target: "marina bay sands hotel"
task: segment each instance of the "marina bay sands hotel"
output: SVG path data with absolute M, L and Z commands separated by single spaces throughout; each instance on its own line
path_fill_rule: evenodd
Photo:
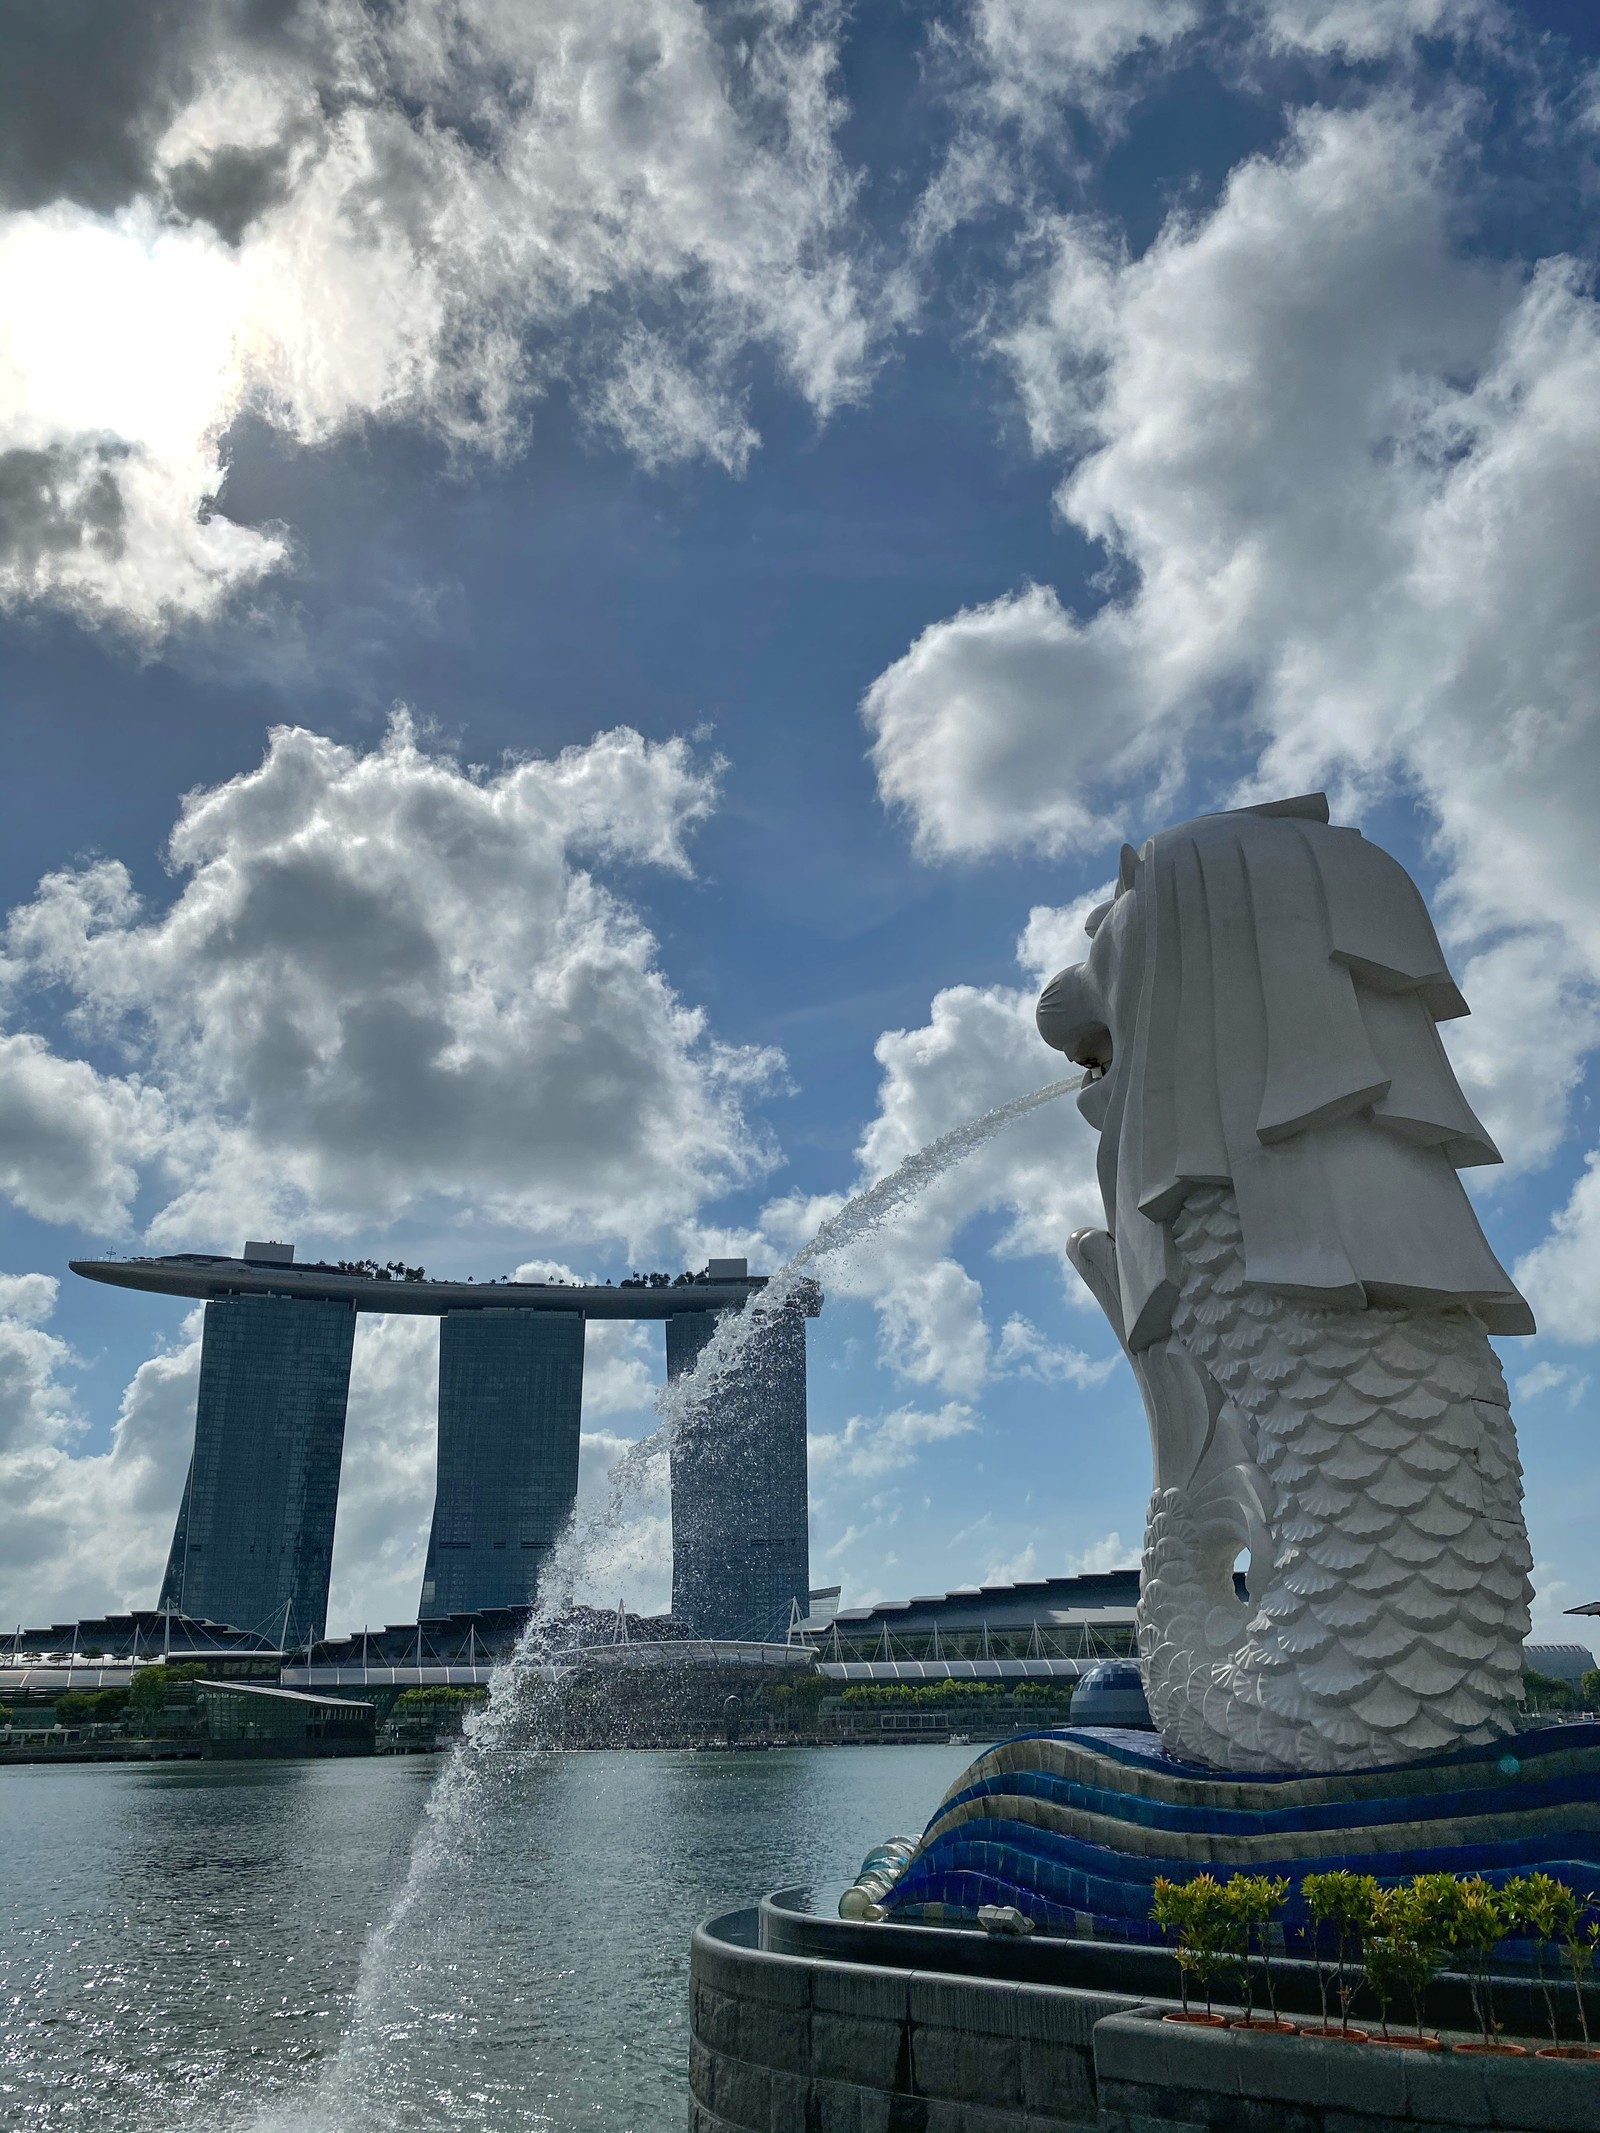
M 197 1254 L 71 1263 L 74 1272 L 109 1284 L 206 1300 L 194 1447 L 160 1596 L 160 1608 L 274 1635 L 285 1648 L 324 1636 L 356 1313 L 361 1311 L 432 1315 L 441 1319 L 436 1496 L 418 1616 L 530 1603 L 545 1559 L 572 1510 L 577 1486 L 586 1320 L 663 1320 L 669 1381 L 693 1367 L 724 1313 L 749 1310 L 758 1324 L 743 1353 L 674 1438 L 671 1461 L 674 1616 L 700 1637 L 765 1638 L 784 1634 L 793 1601 L 808 1605 L 806 1319 L 821 1310 L 821 1292 L 809 1284 L 779 1308 L 762 1306 L 766 1277 L 748 1275 L 744 1260 L 713 1260 L 702 1275 L 600 1286 L 553 1283 L 461 1283 L 294 1261 L 293 1245 L 249 1242 L 239 1258 Z

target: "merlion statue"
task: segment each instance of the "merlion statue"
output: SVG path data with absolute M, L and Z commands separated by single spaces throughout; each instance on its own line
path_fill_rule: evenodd
M 1155 1452 L 1137 1634 L 1151 1715 L 1173 1754 L 1226 1769 L 1271 1772 L 1354 1770 L 1491 1740 L 1514 1726 L 1531 1592 L 1519 1462 L 1505 1383 L 1487 1335 L 1533 1332 L 1530 1310 L 1489 1249 L 1456 1171 L 1500 1158 L 1461 1093 L 1434 1024 L 1466 1013 L 1419 891 L 1399 864 L 1352 829 L 1331 827 L 1321 794 L 1189 821 L 1123 852 L 1116 896 L 1089 917 L 1089 957 L 1050 982 L 1037 1008 L 1041 1035 L 1087 1069 L 1077 1104 L 1100 1135 L 1098 1166 L 1108 1228 L 1076 1235 L 1070 1255 L 1121 1339 L 1141 1385 Z M 1247 1599 L 1238 1598 L 1234 1572 L 1244 1554 Z

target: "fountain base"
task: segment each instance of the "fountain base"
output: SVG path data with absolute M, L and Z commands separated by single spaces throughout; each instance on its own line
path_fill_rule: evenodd
M 1006 1741 L 981 1756 L 950 1789 L 894 1887 L 872 1893 L 886 1915 L 871 1924 L 792 1891 L 706 1924 L 693 1938 L 692 2133 L 1044 2133 L 1070 2126 L 1125 2133 L 1375 2133 L 1420 2126 L 1574 2133 L 1600 2123 L 1600 2065 L 1584 2059 L 1490 2054 L 1468 2049 L 1476 2027 L 1468 1979 L 1446 1973 L 1428 1986 L 1427 2026 L 1444 2044 L 1405 2051 L 1325 2033 L 1321 1988 L 1291 1901 L 1281 1952 L 1270 1957 L 1275 2007 L 1297 2030 L 1163 2021 L 1180 2006 L 1179 1967 L 1149 1918 L 1153 1879 L 1245 1870 L 1301 1876 L 1334 1865 L 1393 1878 L 1435 1869 L 1503 1876 L 1542 1869 L 1600 1901 L 1600 1724 L 1544 1728 L 1431 1762 L 1325 1777 L 1233 1777 L 1175 1763 L 1149 1734 L 1078 1728 Z M 1496 1957 L 1495 2007 L 1506 2031 L 1533 2040 L 1550 2037 L 1548 2004 L 1514 1944 Z M 1034 1931 L 985 1932 L 977 1921 L 984 1906 L 1022 1914 Z M 1572 1988 L 1555 1987 L 1561 2035 L 1578 2033 Z
M 706 1922 L 693 1936 L 689 2133 L 1050 2133 L 1070 2127 L 1117 2133 L 1388 2133 L 1400 2128 L 1501 2129 L 1501 2133 L 1584 2133 L 1596 2123 L 1600 2065 L 1574 2060 L 1484 2057 L 1456 2049 L 1392 2052 L 1362 2041 L 1163 2021 L 1178 2006 L 1178 1969 L 1170 1952 L 1156 1947 L 934 1926 L 852 1923 L 827 1915 L 802 1892 L 790 1891 Z M 1311 1965 L 1280 1957 L 1272 1965 L 1279 2008 L 1314 2028 L 1320 2019 L 1317 1981 Z M 1429 1992 L 1448 2047 L 1469 2042 L 1470 1992 L 1466 1978 L 1445 1976 Z M 1497 1978 L 1496 2002 L 1507 2025 L 1539 2033 L 1544 2007 L 1531 1978 Z
M 1287 1948 L 1298 1947 L 1305 1916 L 1296 1909 L 1298 1883 L 1306 1873 L 1339 1867 L 1389 1877 L 1441 1870 L 1498 1878 L 1536 1870 L 1551 1873 L 1589 1900 L 1600 1900 L 1600 1723 L 1574 1723 L 1523 1733 L 1485 1747 L 1372 1771 L 1320 1776 L 1228 1775 L 1177 1762 L 1146 1732 L 1080 1728 L 1008 1740 L 987 1751 L 952 1785 L 883 1906 L 894 1920 L 948 1923 L 975 1920 L 981 1905 L 1011 1906 L 1049 1932 L 1101 1940 L 1160 1941 L 1150 1914 L 1153 1880 L 1245 1871 L 1285 1875 L 1293 1885 L 1285 1927 Z

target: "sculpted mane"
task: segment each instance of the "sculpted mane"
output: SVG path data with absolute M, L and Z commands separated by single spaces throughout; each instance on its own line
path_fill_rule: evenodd
M 1107 1073 L 1080 1096 L 1080 1109 L 1101 1130 L 1100 1177 L 1118 1261 L 1124 1337 L 1137 1350 L 1167 1334 L 1178 1292 L 1171 1221 L 1196 1188 L 1228 1185 L 1238 1202 L 1247 1283 L 1331 1307 L 1467 1305 L 1491 1333 L 1532 1333 L 1532 1313 L 1487 1244 L 1456 1170 L 1501 1159 L 1461 1092 L 1435 1024 L 1467 1013 L 1420 894 L 1400 864 L 1352 829 L 1331 827 L 1321 795 L 1183 823 L 1124 855 L 1118 895 L 1099 917 L 1088 962 L 1060 974 L 1045 990 L 1037 1015 L 1046 1042 Z

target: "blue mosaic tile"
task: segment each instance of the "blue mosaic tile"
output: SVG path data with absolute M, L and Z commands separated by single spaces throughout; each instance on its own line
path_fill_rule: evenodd
M 1288 1945 L 1305 1939 L 1297 1883 L 1318 1868 L 1341 1867 L 1391 1880 L 1426 1871 L 1481 1872 L 1495 1881 L 1534 1867 L 1551 1872 L 1589 1898 L 1600 1901 L 1600 1723 L 1549 1728 L 1427 1763 L 1337 1777 L 1227 1776 L 1175 1763 L 1150 1735 L 1079 1729 L 1025 1736 L 1007 1744 L 1008 1760 L 1032 1742 L 1054 1742 L 1084 1774 L 1066 1777 L 1051 1769 L 996 1770 L 986 1756 L 943 1804 L 889 1903 L 894 1916 L 913 1918 L 932 1908 L 970 1917 L 982 1903 L 1012 1903 L 1042 1924 L 1149 1942 L 1161 1939 L 1149 1920 L 1152 1883 L 1162 1873 L 1181 1879 L 1199 1870 L 1196 1860 L 1148 1856 L 1085 1840 L 1065 1824 L 1090 1813 L 1106 1826 L 1214 1837 L 1212 1865 L 1221 1874 L 1245 1865 L 1288 1876 L 1294 1889 L 1285 1919 Z M 1265 1859 L 1239 1842 L 1293 1832 L 1326 1837 L 1315 1859 Z M 1177 1796 L 1162 1800 L 1115 1788 L 1118 1769 L 1158 1774 Z M 999 1805 L 1006 1796 L 1039 1803 L 1039 1823 L 989 1811 L 950 1821 L 955 1806 Z M 1373 1851 L 1370 1838 L 1383 1826 L 1416 1823 L 1425 1841 L 1398 1851 Z M 1549 1814 L 1554 1826 L 1529 1831 L 1526 1818 L 1535 1810 Z M 1552 1776 L 1542 1767 L 1558 1755 L 1566 1764 Z M 1292 1805 L 1281 1793 L 1291 1783 L 1301 1789 Z

